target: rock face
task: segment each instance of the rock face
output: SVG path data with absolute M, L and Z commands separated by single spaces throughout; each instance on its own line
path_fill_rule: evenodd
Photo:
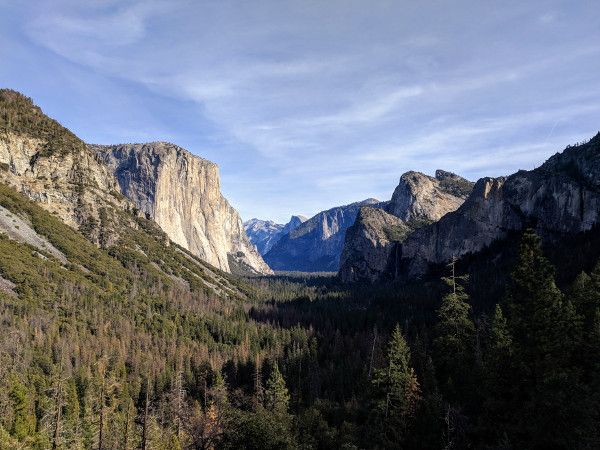
M 295 215 L 291 216 L 290 221 L 283 227 L 282 234 L 286 234 L 297 228 L 299 226 L 308 220 L 307 218 L 301 215 Z
M 278 241 L 265 256 L 265 260 L 272 269 L 310 272 L 323 271 L 337 271 L 342 250 L 346 231 L 354 222 L 361 206 L 368 205 L 379 205 L 380 201 L 373 199 L 368 199 L 363 201 L 321 212 L 292 230 Z
M 247 237 L 239 214 L 220 193 L 219 169 L 216 164 L 196 156 L 175 145 L 162 142 L 153 143 L 112 146 L 90 146 L 91 151 L 102 158 L 117 180 L 122 194 L 132 201 L 140 210 L 153 220 L 166 232 L 170 239 L 216 267 L 228 272 L 233 271 L 232 264 L 259 273 L 272 273 Z
M 272 221 L 266 221 L 254 218 L 243 223 L 247 235 L 251 242 L 257 249 L 260 254 L 264 256 L 282 236 L 286 234 L 308 220 L 305 216 L 294 215 L 286 225 L 278 224 Z
M 372 282 L 393 277 L 394 272 L 392 259 L 397 243 L 402 241 L 415 230 L 438 220 L 448 213 L 457 209 L 465 200 L 473 188 L 473 183 L 455 174 L 437 169 L 435 178 L 413 171 L 403 174 L 389 204 L 385 207 L 385 211 L 367 207 L 362 208 L 355 223 L 348 229 L 340 262 L 339 275 L 342 280 L 347 282 L 364 281 Z
M 414 218 L 425 218 L 432 221 L 436 221 L 449 212 L 456 210 L 467 198 L 474 184 L 455 174 L 441 170 L 437 170 L 434 178 L 418 172 L 411 171 L 403 174 L 398 185 L 386 210 L 389 213 L 407 222 Z
M 284 226 L 283 224 L 278 224 L 271 220 L 267 221 L 254 218 L 243 223 L 247 236 L 260 254 L 263 255 L 270 250 L 270 249 L 279 239 L 282 233 Z
M 414 277 L 424 274 L 431 263 L 443 263 L 471 252 L 478 252 L 495 240 L 504 238 L 509 230 L 521 230 L 530 226 L 546 241 L 555 242 L 566 236 L 589 230 L 600 223 L 600 133 L 587 143 L 567 148 L 564 152 L 553 156 L 539 168 L 531 171 L 520 171 L 507 178 L 483 178 L 478 181 L 471 195 L 458 210 L 445 216 L 435 223 L 416 231 L 397 247 L 394 263 L 396 275 Z
M 0 108 L 7 112 L 8 121 L 0 121 L 0 182 L 4 183 L 42 205 L 47 210 L 72 227 L 78 229 L 82 223 L 98 220 L 98 209 L 107 206 L 124 209 L 133 205 L 121 196 L 112 197 L 109 193 L 118 193 L 119 188 L 118 183 L 102 161 L 89 152 L 85 143 L 57 122 L 44 115 L 40 108 L 36 107 L 30 99 L 14 91 L 3 89 L 0 93 Z M 91 239 L 97 238 L 92 232 Z
M 345 281 L 354 281 L 365 280 L 372 281 L 389 278 L 392 272 L 391 257 L 395 243 L 410 230 L 403 220 L 380 209 L 364 205 L 360 210 L 354 224 L 347 229 L 343 250 L 340 258 L 339 271 L 340 278 Z

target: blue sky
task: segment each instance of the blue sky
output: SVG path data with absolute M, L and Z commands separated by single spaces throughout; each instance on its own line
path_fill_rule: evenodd
M 89 143 L 114 144 L 125 142 L 170 141 L 220 165 L 221 190 L 245 220 L 256 217 L 285 223 L 293 213 L 311 216 L 322 210 L 370 197 L 389 199 L 402 173 L 414 169 L 432 175 L 437 167 L 453 171 L 473 180 L 533 168 L 565 146 L 592 137 L 600 128 L 600 2 L 594 1 L 431 0 L 359 1 L 350 0 L 244 1 L 216 0 L 85 1 L 77 0 L 0 0 L 0 86 L 18 90 L 33 98 L 44 111 Z

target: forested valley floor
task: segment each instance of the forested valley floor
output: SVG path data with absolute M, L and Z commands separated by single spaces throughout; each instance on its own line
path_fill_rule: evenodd
M 436 276 L 408 284 L 343 286 L 335 276 L 292 274 L 230 281 L 230 295 L 215 295 L 215 291 L 171 282 L 125 246 L 98 249 L 19 196 L 2 191 L 2 207 L 25 216 L 74 262 L 66 267 L 50 254 L 0 235 L 0 272 L 8 286 L 0 295 L 0 444 L 1 448 L 186 449 L 235 449 L 540 448 L 598 448 L 600 441 L 600 265 L 592 261 L 576 276 L 561 278 L 545 256 L 539 238 L 531 231 L 514 237 L 504 265 L 492 264 L 477 270 L 467 261 L 440 268 Z M 151 244 L 141 240 L 136 245 L 151 255 Z

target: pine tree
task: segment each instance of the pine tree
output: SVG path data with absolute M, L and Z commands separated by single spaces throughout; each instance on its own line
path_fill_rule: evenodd
M 403 335 L 399 325 L 396 325 L 387 348 L 386 358 L 387 362 L 386 367 L 376 370 L 373 379 L 373 384 L 376 390 L 378 399 L 370 426 L 372 435 L 370 439 L 377 441 L 385 448 L 393 447 L 407 438 L 408 432 L 422 399 L 419 384 L 413 369 L 410 365 L 410 349 Z
M 519 382 L 515 378 L 516 373 L 513 367 L 513 361 L 514 349 L 512 337 L 508 328 L 508 324 L 500 305 L 496 305 L 492 321 L 488 343 L 488 351 L 485 363 L 485 410 L 484 415 L 486 423 L 485 428 L 485 440 L 495 444 L 501 439 L 512 414 L 513 401 L 512 396 L 514 386 Z
M 253 376 L 254 391 L 254 395 L 255 405 L 262 404 L 264 397 L 264 392 L 262 380 L 262 375 L 260 363 L 260 356 L 257 351 L 256 357 L 256 361 L 255 368 Z
M 268 411 L 279 414 L 287 414 L 289 406 L 290 397 L 282 375 L 279 370 L 277 362 L 275 362 L 270 376 L 267 381 L 265 393 L 265 406 Z
M 467 302 L 469 297 L 464 288 L 460 283 L 468 281 L 468 275 L 455 276 L 455 259 L 448 265 L 451 269 L 451 276 L 441 278 L 450 287 L 450 291 L 442 300 L 442 304 L 438 312 L 439 320 L 436 327 L 437 336 L 433 342 L 434 359 L 442 392 L 452 403 L 462 397 L 466 390 L 471 376 L 474 363 L 475 329 L 473 322 L 469 318 L 470 306 Z
M 508 428 L 514 444 L 520 440 L 520 445 L 542 448 L 559 444 L 566 445 L 572 438 L 577 414 L 576 397 L 579 387 L 571 368 L 571 356 L 579 337 L 581 324 L 572 304 L 564 299 L 554 280 L 554 268 L 544 256 L 541 247 L 541 239 L 531 230 L 527 230 L 522 239 L 506 302 L 507 322 L 514 348 L 514 384 L 510 406 L 512 426 Z
M 575 364 L 581 371 L 580 377 L 587 390 L 586 394 L 580 404 L 582 415 L 580 422 L 582 436 L 585 442 L 590 442 L 589 447 L 597 446 L 600 442 L 600 262 L 589 275 L 581 273 L 574 282 L 571 298 L 578 314 L 582 315 L 582 335 L 577 348 L 573 353 Z
M 14 375 L 11 375 L 9 397 L 12 402 L 13 412 L 13 422 L 10 430 L 10 434 L 19 440 L 25 439 L 34 429 L 33 423 L 29 414 L 29 397 L 27 393 L 27 390 Z

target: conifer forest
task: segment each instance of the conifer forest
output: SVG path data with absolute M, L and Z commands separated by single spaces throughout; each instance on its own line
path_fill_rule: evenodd
M 425 282 L 397 285 L 347 287 L 329 275 L 291 274 L 230 280 L 243 295 L 217 296 L 210 291 L 184 289 L 158 274 L 147 261 L 132 259 L 126 247 L 96 248 L 70 231 L 34 204 L 4 190 L 1 204 L 10 211 L 23 213 L 75 262 L 66 268 L 49 255 L 42 259 L 32 247 L 1 237 L 0 271 L 16 281 L 15 296 L 0 292 L 0 385 L 0 440 L 2 448 L 185 449 L 245 449 L 536 448 L 596 448 L 600 440 L 600 265 L 592 263 L 567 282 L 558 277 L 538 238 L 531 230 L 513 238 L 511 256 L 493 277 L 486 269 L 468 271 L 486 264 L 454 262 Z M 554 252 L 567 272 L 565 258 Z M 89 256 L 99 263 L 91 268 Z

